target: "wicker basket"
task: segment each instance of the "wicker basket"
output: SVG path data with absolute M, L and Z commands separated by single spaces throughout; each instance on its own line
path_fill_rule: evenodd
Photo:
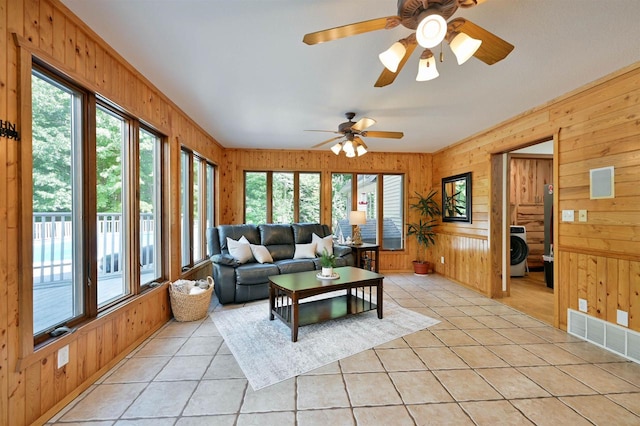
M 200 320 L 206 316 L 210 305 L 214 283 L 212 278 L 208 275 L 209 288 L 203 292 L 198 294 L 189 294 L 191 290 L 195 285 L 193 281 L 179 280 L 169 285 L 170 301 L 173 314 L 176 320 L 182 322 Z

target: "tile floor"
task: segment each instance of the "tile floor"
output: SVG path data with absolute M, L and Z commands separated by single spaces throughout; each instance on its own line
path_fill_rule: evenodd
M 440 324 L 256 392 L 252 390 L 210 318 L 190 323 L 170 322 L 53 418 L 48 424 L 187 426 L 198 425 L 428 425 L 565 424 L 640 425 L 640 366 L 590 344 L 436 275 L 421 277 L 410 274 L 386 274 L 384 285 L 386 297 L 405 307 L 441 320 Z M 214 300 L 212 310 L 235 308 L 220 305 Z

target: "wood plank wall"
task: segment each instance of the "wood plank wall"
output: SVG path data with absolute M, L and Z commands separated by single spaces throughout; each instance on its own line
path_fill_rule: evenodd
M 21 246 L 20 235 L 19 142 L 3 138 L 0 142 L 0 278 L 0 425 L 40 424 L 92 383 L 132 349 L 171 318 L 166 284 L 131 300 L 128 304 L 81 327 L 76 332 L 38 350 L 23 358 L 19 356 L 21 338 L 28 342 L 31 331 L 20 327 L 21 318 L 27 313 L 20 311 L 21 274 L 19 269 Z M 207 134 L 57 0 L 3 0 L 0 4 L 0 120 L 16 124 L 19 131 L 30 123 L 30 117 L 21 117 L 19 108 L 20 80 L 20 63 L 14 33 L 24 49 L 56 68 L 86 88 L 102 95 L 167 136 L 165 174 L 169 187 L 166 195 L 169 220 L 166 244 L 170 247 L 179 247 L 179 203 L 179 179 L 168 179 L 179 175 L 181 143 L 215 162 L 222 162 L 223 148 Z M 180 255 L 175 249 L 171 256 L 168 275 L 172 281 L 180 276 Z M 56 351 L 64 345 L 69 345 L 69 363 L 61 369 L 56 369 Z
M 331 224 L 331 173 L 404 173 L 406 194 L 410 195 L 416 192 L 425 193 L 430 189 L 431 179 L 431 155 L 411 153 L 382 153 L 370 152 L 362 157 L 350 159 L 343 155 L 337 156 L 327 149 L 318 151 L 244 150 L 226 149 L 225 160 L 220 166 L 221 189 L 220 194 L 221 215 L 219 224 L 243 223 L 243 184 L 245 171 L 273 170 L 286 171 L 312 171 L 321 173 L 321 219 L 323 223 Z M 388 271 L 412 271 L 412 262 L 416 255 L 415 238 L 407 241 L 405 250 L 380 252 L 380 269 Z M 408 209 L 408 200 L 405 200 L 405 209 Z M 409 220 L 413 220 L 413 213 L 410 213 Z
M 472 259 L 473 265 L 436 262 L 436 271 L 489 295 L 496 295 L 500 277 L 491 268 L 491 264 L 500 265 L 493 259 L 486 263 L 488 244 L 472 244 L 467 240 L 477 238 L 490 242 L 490 224 L 486 218 L 491 207 L 487 204 L 491 191 L 502 191 L 499 186 L 491 187 L 491 155 L 518 149 L 557 135 L 557 149 L 555 186 L 558 202 L 557 211 L 568 209 L 575 210 L 588 209 L 588 222 L 559 223 L 555 248 L 557 326 L 566 330 L 566 309 L 577 306 L 578 297 L 588 301 L 589 314 L 615 323 L 617 308 L 629 312 L 629 328 L 640 332 L 640 184 L 640 62 L 619 71 L 438 152 L 433 155 L 433 185 L 437 187 L 441 178 L 469 171 L 473 172 L 473 224 L 444 224 L 440 229 L 441 235 L 435 255 L 457 253 L 457 247 L 467 247 L 470 252 L 464 259 Z M 589 169 L 615 165 L 615 198 L 595 200 L 589 199 Z M 475 276 L 459 272 L 459 268 L 475 270 Z

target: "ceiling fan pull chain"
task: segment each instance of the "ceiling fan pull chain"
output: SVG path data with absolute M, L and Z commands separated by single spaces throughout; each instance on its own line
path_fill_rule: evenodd
M 442 43 L 440 45 L 441 49 L 439 57 L 441 64 L 444 60 L 444 56 L 443 52 Z

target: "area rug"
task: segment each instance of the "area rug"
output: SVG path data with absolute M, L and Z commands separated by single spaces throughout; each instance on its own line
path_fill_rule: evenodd
M 439 321 L 404 308 L 389 302 L 385 302 L 383 319 L 378 319 L 376 311 L 371 311 L 318 324 L 307 325 L 299 328 L 297 343 L 291 342 L 291 330 L 278 318 L 270 322 L 268 301 L 241 308 L 218 311 L 211 314 L 212 319 L 248 380 L 253 389 L 257 390 L 315 369 L 371 348 L 434 325 Z

